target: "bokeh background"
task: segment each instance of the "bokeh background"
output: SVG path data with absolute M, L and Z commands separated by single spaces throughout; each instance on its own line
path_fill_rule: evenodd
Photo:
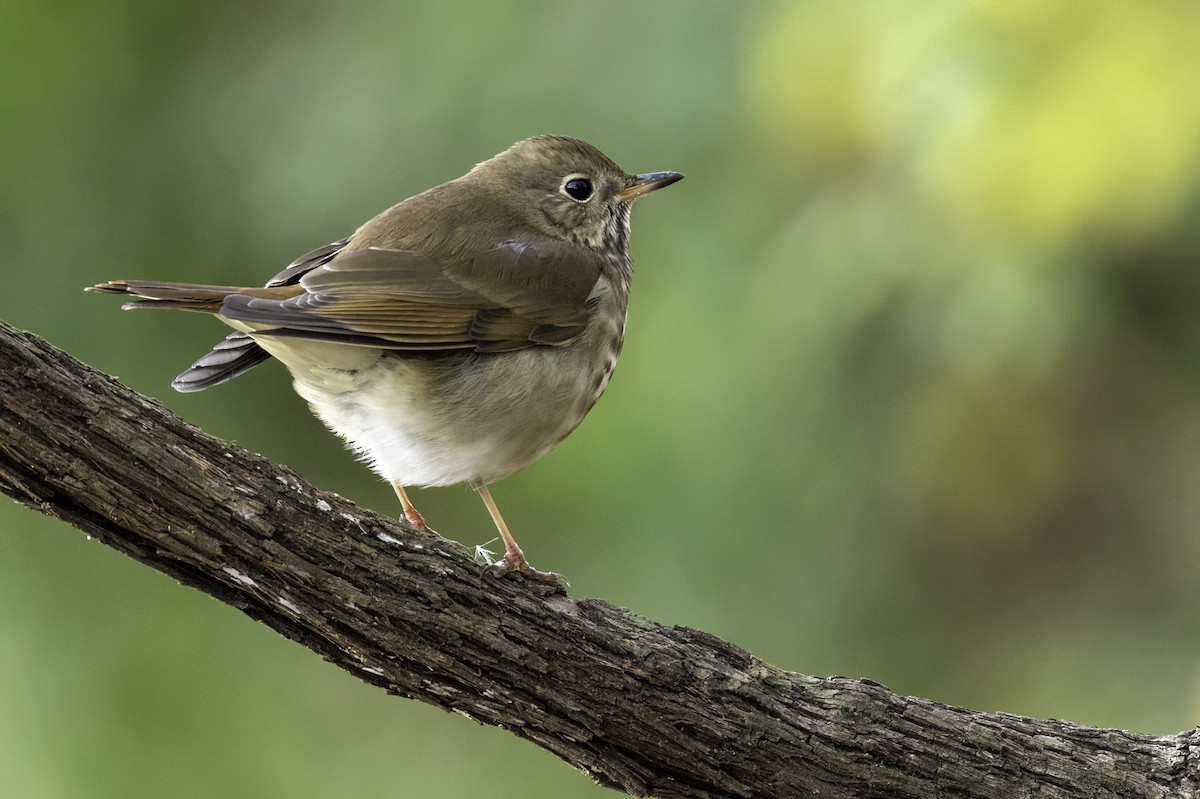
M 637 207 L 632 244 L 637 265 L 626 350 L 608 394 L 577 433 L 541 463 L 494 490 L 534 565 L 565 572 L 576 596 L 598 596 L 663 622 L 705 628 L 786 669 L 874 678 L 897 691 L 952 703 L 1161 734 L 1195 726 L 1200 713 L 1200 7 L 1193 2 L 671 2 L 343 3 L 0 2 L 0 316 L 160 399 L 200 427 L 292 466 L 314 482 L 379 510 L 397 513 L 394 496 L 313 420 L 276 364 L 199 395 L 174 394 L 168 381 L 224 334 L 214 320 L 184 315 L 120 313 L 113 299 L 83 294 L 83 285 L 125 276 L 257 285 L 298 254 L 344 235 L 376 212 L 532 134 L 554 132 L 586 137 L 631 171 L 678 169 L 689 179 Z M 388 697 L 229 609 L 20 506 L 0 503 L 0 779 L 8 795 L 26 797 L 610 796 L 534 745 L 416 703 Z M 481 503 L 464 487 L 419 492 L 417 502 L 436 529 L 471 546 L 494 535 Z

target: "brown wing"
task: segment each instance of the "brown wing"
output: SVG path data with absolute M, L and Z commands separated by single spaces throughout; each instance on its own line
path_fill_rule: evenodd
M 313 269 L 329 262 L 349 243 L 350 239 L 346 238 L 320 247 L 305 254 L 296 259 L 266 283 L 266 287 L 274 287 L 292 285 L 299 282 L 304 275 Z
M 304 272 L 297 281 L 303 292 L 283 300 L 235 294 L 226 299 L 221 316 L 254 325 L 256 334 L 290 336 L 410 351 L 461 349 L 496 352 L 570 341 L 585 328 L 588 313 L 587 300 L 600 275 L 600 260 L 549 240 L 534 247 L 511 239 L 471 256 L 445 261 L 421 253 L 373 248 L 339 252 L 329 260 Z
M 180 392 L 195 392 L 223 383 L 247 371 L 270 357 L 268 353 L 260 347 L 244 332 L 232 332 L 210 351 L 174 379 L 172 386 Z M 295 284 L 309 271 L 328 262 L 348 243 L 349 239 L 344 239 L 316 249 L 296 259 L 267 283 L 268 288 Z

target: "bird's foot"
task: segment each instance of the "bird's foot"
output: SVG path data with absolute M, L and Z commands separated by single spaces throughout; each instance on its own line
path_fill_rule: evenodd
M 431 528 L 429 528 L 422 515 L 414 508 L 410 506 L 405 509 L 402 517 L 412 528 L 418 532 L 432 532 Z
M 518 573 L 528 579 L 549 584 L 559 584 L 566 585 L 566 581 L 557 573 L 538 570 L 529 565 L 520 551 L 515 553 L 507 552 L 501 560 L 489 563 L 485 566 L 484 573 L 499 578 L 511 573 Z

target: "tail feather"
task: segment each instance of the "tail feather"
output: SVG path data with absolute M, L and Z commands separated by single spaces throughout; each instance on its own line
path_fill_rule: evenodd
M 126 295 L 135 298 L 123 306 L 127 309 L 148 308 L 165 308 L 212 313 L 219 312 L 226 297 L 244 290 L 238 287 L 137 280 L 118 280 L 99 284 L 86 289 L 98 293 Z
M 122 307 L 127 309 L 160 308 L 212 313 L 219 313 L 226 298 L 234 294 L 245 292 L 256 294 L 272 292 L 279 293 L 279 289 L 246 289 L 238 287 L 140 280 L 118 280 L 99 284 L 86 289 L 98 293 L 124 295 L 133 299 Z M 239 375 L 270 357 L 249 335 L 234 331 L 173 381 L 172 387 L 181 392 L 196 392 L 221 383 Z M 296 289 L 287 289 L 293 294 Z
M 213 350 L 198 360 L 189 368 L 174 379 L 171 386 L 179 392 L 196 392 L 230 380 L 270 357 L 268 353 L 256 344 L 250 336 L 241 332 L 233 332 L 216 345 Z

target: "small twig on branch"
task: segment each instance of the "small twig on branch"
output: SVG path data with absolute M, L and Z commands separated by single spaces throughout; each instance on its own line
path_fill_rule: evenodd
M 1200 790 L 1200 769 L 1192 756 L 1197 730 L 1161 738 L 1002 714 L 982 714 L 893 693 L 868 680 L 820 679 L 780 670 L 711 635 L 687 628 L 665 627 L 599 600 L 575 600 L 553 588 L 516 579 L 485 580 L 462 545 L 420 532 L 309 485 L 291 471 L 195 429 L 162 407 L 32 336 L 0 323 L 0 490 L 242 611 L 373 685 L 509 730 L 560 756 L 601 783 L 637 795 L 668 797 L 1020 797 L 1188 797 Z

